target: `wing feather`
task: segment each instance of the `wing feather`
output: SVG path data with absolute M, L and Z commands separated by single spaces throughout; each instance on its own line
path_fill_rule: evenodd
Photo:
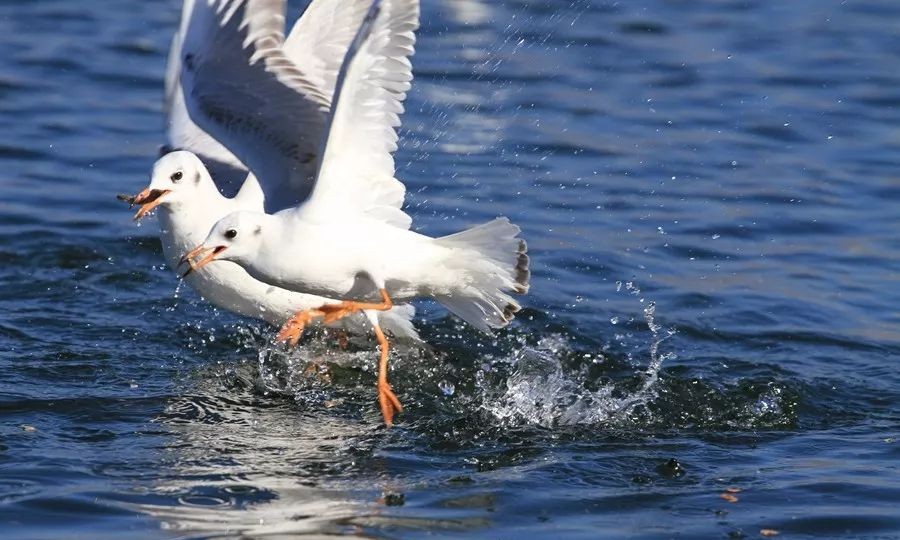
M 219 188 L 226 192 L 231 193 L 236 191 L 247 175 L 247 170 L 237 158 L 217 141 L 193 122 L 189 116 L 182 91 L 180 78 L 182 37 L 186 29 L 187 23 L 193 8 L 193 0 L 185 0 L 183 8 L 181 24 L 172 41 L 165 78 L 165 108 L 167 145 L 171 149 L 188 150 L 196 154 L 209 168 Z
M 186 106 L 192 120 L 226 147 L 259 178 L 266 202 L 266 210 L 271 212 L 296 204 L 307 197 L 312 188 L 312 179 L 318 164 L 318 149 L 325 123 L 325 114 L 330 106 L 330 98 L 302 73 L 282 51 L 285 0 L 195 0 L 181 50 L 181 79 Z
M 383 0 L 368 37 L 358 34 L 339 75 L 320 166 L 314 188 L 309 200 L 297 210 L 307 217 L 326 220 L 329 215 L 361 214 L 403 228 L 408 228 L 412 220 L 401 209 L 405 195 L 405 186 L 394 177 L 395 166 L 392 154 L 396 149 L 403 104 L 412 81 L 412 69 L 409 57 L 414 53 L 415 33 L 419 23 L 419 0 Z
M 371 0 L 314 0 L 307 8 L 290 33 L 283 46 L 285 52 L 310 79 L 329 96 L 333 96 L 339 72 L 349 45 L 354 38 L 372 2 Z

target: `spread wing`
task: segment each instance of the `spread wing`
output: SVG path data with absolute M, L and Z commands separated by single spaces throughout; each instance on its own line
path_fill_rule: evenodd
M 286 56 L 282 49 L 285 0 L 194 0 L 181 48 L 180 75 L 186 107 L 193 122 L 220 142 L 258 177 L 265 196 L 267 212 L 293 205 L 307 197 L 318 165 L 318 149 L 330 104 L 330 98 Z
M 411 85 L 412 70 L 409 58 L 414 53 L 415 33 L 419 23 L 419 0 L 382 0 L 373 4 L 374 20 L 366 37 L 364 24 L 351 46 L 338 78 L 333 107 L 329 119 L 329 128 L 315 185 L 309 200 L 297 210 L 305 216 L 326 219 L 330 215 L 354 213 L 375 218 L 399 227 L 408 228 L 411 220 L 401 209 L 405 194 L 405 186 L 394 178 L 395 168 L 392 153 L 396 150 L 398 138 L 396 129 L 400 124 L 399 116 L 403 111 L 402 104 Z
M 165 105 L 167 145 L 170 149 L 188 150 L 198 155 L 210 171 L 218 186 L 227 193 L 235 192 L 244 180 L 248 171 L 237 158 L 207 133 L 198 127 L 189 117 L 182 92 L 180 79 L 182 38 L 193 6 L 193 0 L 185 0 L 180 27 L 175 33 L 169 55 L 165 79 Z
M 333 96 L 339 71 L 347 51 L 371 5 L 372 0 L 314 0 L 295 24 L 283 46 L 284 52 L 310 80 L 314 83 L 328 96 Z

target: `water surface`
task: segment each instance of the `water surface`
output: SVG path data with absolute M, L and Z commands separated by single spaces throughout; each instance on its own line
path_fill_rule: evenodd
M 347 535 L 383 538 L 585 538 L 758 537 L 764 528 L 794 537 L 899 537 L 900 315 L 900 180 L 896 157 L 900 148 L 900 7 L 889 1 L 543 2 L 460 0 L 425 3 L 398 164 L 417 229 L 436 236 L 503 214 L 523 226 L 535 262 L 532 293 L 517 323 L 493 338 L 478 335 L 426 302 L 416 323 L 433 349 L 401 351 L 393 359 L 393 382 L 407 409 L 393 430 L 382 428 L 373 389 L 375 355 L 370 344 L 341 352 L 319 337 L 293 353 L 271 347 L 271 329 L 209 308 L 164 267 L 153 221 L 136 228 L 114 194 L 142 189 L 163 134 L 161 97 L 164 62 L 180 8 L 175 0 L 0 1 L 0 525 L 6 538 L 244 538 Z M 306 373 L 311 359 L 324 364 L 322 377 Z

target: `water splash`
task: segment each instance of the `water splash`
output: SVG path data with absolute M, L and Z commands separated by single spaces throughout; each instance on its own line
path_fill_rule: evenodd
M 649 302 L 643 311 L 644 319 L 652 335 L 649 352 L 650 362 L 644 374 L 645 376 L 644 385 L 639 393 L 650 393 L 658 381 L 663 362 L 667 360 L 675 359 L 678 356 L 673 352 L 669 352 L 660 354 L 659 348 L 662 342 L 672 337 L 675 333 L 675 329 L 667 329 L 658 324 L 655 319 L 656 306 L 655 302 Z
M 327 355 L 312 343 L 308 343 L 305 347 L 291 350 L 283 346 L 269 344 L 260 348 L 257 357 L 258 375 L 254 381 L 258 392 L 265 396 L 274 395 L 289 396 L 299 403 L 324 400 L 323 390 L 331 381 L 328 363 L 335 360 L 334 355 Z M 350 357 L 343 360 L 349 361 Z
M 482 408 L 504 424 L 534 424 L 546 427 L 604 422 L 621 410 L 613 393 L 614 388 L 610 385 L 603 386 L 595 391 L 588 391 L 580 380 L 565 373 L 560 358 L 560 353 L 568 349 L 568 343 L 560 336 L 542 339 L 536 347 L 525 347 L 512 357 L 513 371 L 506 381 L 504 391 L 498 395 L 487 389 Z
M 534 346 L 523 345 L 509 360 L 512 370 L 501 393 L 486 388 L 482 408 L 504 424 L 529 424 L 547 427 L 628 422 L 637 410 L 644 407 L 657 397 L 656 389 L 663 363 L 675 357 L 674 353 L 660 353 L 660 344 L 675 334 L 674 330 L 665 328 L 656 321 L 656 304 L 650 301 L 643 307 L 643 319 L 650 333 L 649 360 L 647 367 L 639 373 L 643 381 L 637 389 L 624 388 L 621 382 L 610 380 L 597 385 L 589 367 L 606 362 L 604 354 L 579 354 L 574 351 L 566 337 L 558 335 L 543 338 Z M 624 288 L 629 294 L 640 295 L 640 289 L 629 281 Z M 566 362 L 574 358 L 577 366 L 574 370 L 566 368 Z M 478 372 L 483 387 L 484 373 Z M 617 290 L 622 291 L 622 283 L 617 283 Z M 641 296 L 640 304 L 646 300 Z
M 360 383 L 368 390 L 374 378 L 377 355 L 373 353 L 372 345 L 357 347 L 353 338 L 343 346 L 328 331 L 320 331 L 304 340 L 301 346 L 294 348 L 272 342 L 272 338 L 269 334 L 254 337 L 260 341 L 256 360 L 257 372 L 252 382 L 259 394 L 266 396 L 274 395 L 288 397 L 302 406 L 321 406 L 339 395 L 355 394 L 354 387 Z M 395 363 L 409 360 L 403 349 L 397 346 L 392 354 Z M 368 392 L 361 394 L 364 398 L 368 396 Z
M 176 287 L 174 291 L 173 292 L 173 298 L 178 299 L 180 296 L 181 288 L 184 282 L 184 280 L 183 279 L 179 279 L 176 283 Z
M 662 377 L 662 367 L 677 356 L 662 349 L 675 332 L 658 321 L 657 304 L 644 300 L 639 316 L 624 315 L 617 328 L 628 334 L 601 345 L 586 346 L 577 334 L 563 332 L 541 336 L 514 328 L 491 343 L 454 350 L 454 344 L 466 335 L 464 327 L 450 319 L 436 325 L 450 324 L 453 330 L 430 339 L 438 348 L 418 351 L 397 349 L 391 351 L 392 379 L 410 410 L 407 419 L 432 435 L 453 431 L 455 423 L 475 412 L 467 424 L 479 433 L 502 433 L 529 427 L 567 431 L 585 426 L 642 430 L 660 428 L 749 430 L 791 427 L 796 424 L 798 395 L 776 372 L 727 382 L 685 376 L 680 369 Z M 331 335 L 308 336 L 301 347 L 292 350 L 272 342 L 272 330 L 256 326 L 236 326 L 211 340 L 208 329 L 191 328 L 191 335 L 198 350 L 219 355 L 226 351 L 239 361 L 219 364 L 230 368 L 219 376 L 227 385 L 247 389 L 262 397 L 290 400 L 304 410 L 349 417 L 378 414 L 372 391 L 377 356 L 370 341 L 343 350 Z M 631 297 L 635 288 L 622 284 L 622 293 Z
M 165 308 L 167 312 L 173 312 L 178 309 L 181 298 L 181 290 L 184 280 L 179 278 L 176 282 L 176 286 L 172 294 L 173 303 Z M 163 267 L 164 271 L 169 269 L 167 267 Z

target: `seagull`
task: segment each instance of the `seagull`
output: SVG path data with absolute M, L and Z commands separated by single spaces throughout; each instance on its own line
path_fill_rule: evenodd
M 254 175 L 248 173 L 243 164 L 189 115 L 190 109 L 201 124 L 216 126 L 203 113 L 206 93 L 214 89 L 218 97 L 227 99 L 232 89 L 234 98 L 242 100 L 251 89 L 228 77 L 241 77 L 241 69 L 232 70 L 233 62 L 244 66 L 255 51 L 241 51 L 242 34 L 235 25 L 215 30 L 222 49 L 208 48 L 207 54 L 220 56 L 215 68 L 190 79 L 181 78 L 185 44 L 209 40 L 209 29 L 197 24 L 197 17 L 208 20 L 208 11 L 212 9 L 207 0 L 186 0 L 183 8 L 182 23 L 173 40 L 166 77 L 166 103 L 169 146 L 193 151 L 173 151 L 161 157 L 154 166 L 149 187 L 133 197 L 119 197 L 141 207 L 134 216 L 138 221 L 157 208 L 163 252 L 170 267 L 177 272 L 180 256 L 203 239 L 217 220 L 236 210 L 264 210 L 264 190 Z M 260 38 L 271 50 L 269 54 L 306 75 L 317 90 L 302 99 L 310 99 L 310 136 L 320 136 L 325 117 L 343 57 L 369 7 L 367 0 L 315 0 L 296 24 L 287 40 L 282 39 L 284 2 L 253 2 L 253 10 L 243 13 L 249 21 L 267 21 L 265 36 Z M 335 301 L 312 295 L 285 290 L 256 280 L 237 264 L 224 263 L 206 272 L 189 277 L 187 282 L 203 297 L 218 307 L 279 326 L 298 311 Z M 416 341 L 418 336 L 410 320 L 415 312 L 412 306 L 404 305 L 381 315 L 381 322 L 395 336 Z M 310 190 L 315 169 L 310 166 L 300 173 L 308 175 L 305 185 L 297 178 L 296 193 L 282 188 L 287 200 L 270 199 L 269 207 L 286 207 Z M 243 184 L 233 197 L 225 197 L 220 190 L 228 190 L 227 179 L 217 185 L 209 171 L 210 166 L 222 174 L 216 178 L 244 178 Z M 337 327 L 359 334 L 370 332 L 364 317 L 357 317 L 336 323 Z
M 386 426 L 403 409 L 387 378 L 389 344 L 375 316 L 396 304 L 422 297 L 433 298 L 474 327 L 485 332 L 506 326 L 521 307 L 511 294 L 525 294 L 529 288 L 529 260 L 525 241 L 520 238 L 520 228 L 504 217 L 449 236 L 434 239 L 410 230 L 411 218 L 401 209 L 406 187 L 394 177 L 395 167 L 392 154 L 396 149 L 403 102 L 412 80 L 410 57 L 414 49 L 414 32 L 418 25 L 418 2 L 414 0 L 376 0 L 358 34 L 340 71 L 325 135 L 320 143 L 322 157 L 311 193 L 295 206 L 273 214 L 255 211 L 237 211 L 219 220 L 202 243 L 181 258 L 188 265 L 187 276 L 217 260 L 237 263 L 256 279 L 284 289 L 336 298 L 343 300 L 300 311 L 281 328 L 278 338 L 295 343 L 309 322 L 320 319 L 330 323 L 357 312 L 364 312 L 372 325 L 381 350 L 377 386 L 379 403 Z M 236 124 L 233 131 L 234 150 L 258 176 L 289 183 L 297 152 L 261 141 L 278 141 L 280 133 L 300 129 L 296 118 L 303 102 L 303 85 L 278 67 L 258 74 L 252 86 L 266 97 L 265 108 L 279 114 L 261 117 L 251 124 Z M 251 118 L 257 104 L 232 101 L 220 114 L 227 118 Z

